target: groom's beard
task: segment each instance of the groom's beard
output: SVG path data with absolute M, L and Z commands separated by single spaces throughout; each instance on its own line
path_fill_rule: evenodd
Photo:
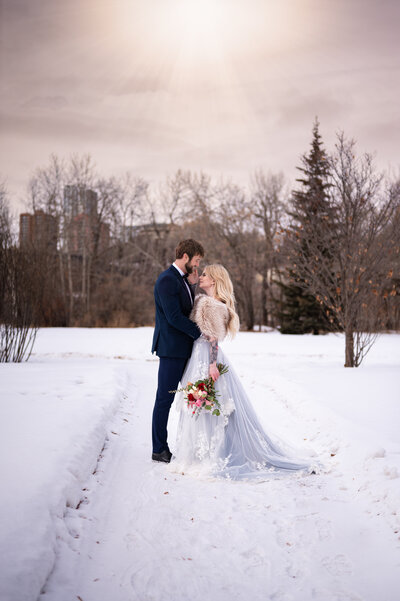
M 185 269 L 186 271 L 189 275 L 193 273 L 193 271 L 194 267 L 192 266 L 191 261 L 188 261 L 185 265 Z

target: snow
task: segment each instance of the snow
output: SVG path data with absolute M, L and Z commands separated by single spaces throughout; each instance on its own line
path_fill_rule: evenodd
M 398 601 L 400 586 L 400 334 L 381 335 L 360 369 L 343 369 L 343 336 L 283 336 L 276 332 L 244 333 L 222 346 L 242 379 L 265 428 L 293 446 L 314 452 L 325 466 L 319 475 L 298 474 L 257 484 L 194 479 L 188 475 L 171 473 L 166 465 L 151 462 L 150 430 L 159 360 L 150 354 L 152 328 L 130 329 L 41 329 L 29 363 L 0 366 L 1 489 L 0 496 L 1 557 L 0 599 L 6 601 L 69 601 L 80 598 L 84 601 L 196 601 L 206 597 L 214 601 L 236 600 L 317 601 Z M 172 451 L 178 415 L 172 407 L 169 429 Z

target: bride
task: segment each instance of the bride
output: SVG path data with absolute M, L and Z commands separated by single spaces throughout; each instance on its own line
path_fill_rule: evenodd
M 214 383 L 221 409 L 220 416 L 213 415 L 211 411 L 202 410 L 199 415 L 193 416 L 185 401 L 183 392 L 176 392 L 175 403 L 180 413 L 175 454 L 171 459 L 170 470 L 208 477 L 221 477 L 234 480 L 247 479 L 269 479 L 274 476 L 300 470 L 315 473 L 315 467 L 307 460 L 288 457 L 280 443 L 270 437 L 263 429 L 241 383 L 218 344 L 227 334 L 233 337 L 239 329 L 239 320 L 235 310 L 235 302 L 232 283 L 227 271 L 222 265 L 214 264 L 206 267 L 199 279 L 199 285 L 205 293 L 197 297 L 190 317 L 200 328 L 202 335 L 194 343 L 192 354 L 181 380 L 182 387 L 186 387 L 187 383 L 211 377 Z M 218 362 L 230 367 L 227 373 L 220 375 L 217 366 Z

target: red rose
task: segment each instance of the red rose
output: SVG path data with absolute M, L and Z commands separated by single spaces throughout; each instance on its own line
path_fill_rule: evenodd
M 188 396 L 188 400 L 192 402 L 196 400 L 195 399 L 192 393 L 189 393 Z

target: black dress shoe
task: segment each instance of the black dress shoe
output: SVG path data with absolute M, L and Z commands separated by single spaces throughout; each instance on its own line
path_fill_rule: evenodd
M 152 460 L 155 461 L 168 463 L 171 461 L 172 453 L 168 450 L 164 450 L 160 453 L 152 453 Z

